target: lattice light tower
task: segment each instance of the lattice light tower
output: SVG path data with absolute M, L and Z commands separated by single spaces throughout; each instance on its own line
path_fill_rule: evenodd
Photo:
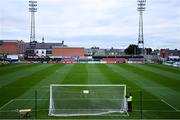
M 31 27 L 30 40 L 30 44 L 31 48 L 34 47 L 35 43 L 36 45 L 35 34 L 35 12 L 37 12 L 37 1 L 32 0 L 30 1 L 29 2 L 29 12 L 31 12 Z
M 141 54 L 145 55 L 144 40 L 143 24 L 143 12 L 145 11 L 146 1 L 147 0 L 138 0 L 138 6 L 137 10 L 139 11 L 139 30 L 138 41 L 138 45 L 140 49 L 141 47 Z

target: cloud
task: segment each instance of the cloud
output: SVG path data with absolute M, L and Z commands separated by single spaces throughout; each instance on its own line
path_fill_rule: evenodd
M 43 35 L 47 41 L 51 41 L 56 42 L 63 39 L 71 46 L 78 46 L 90 47 L 96 45 L 102 47 L 122 47 L 137 43 L 138 31 L 138 21 L 139 15 L 137 11 L 137 0 L 38 0 L 38 11 L 36 14 L 36 36 L 39 41 Z M 144 14 L 144 26 L 145 40 L 146 46 L 155 48 L 166 47 L 169 45 L 170 48 L 179 48 L 180 40 L 179 36 L 180 32 L 180 0 L 147 0 L 147 8 Z M 0 0 L 0 23 L 1 27 L 0 32 L 1 32 L 0 39 L 13 39 L 20 38 L 25 40 L 29 40 L 30 19 L 30 15 L 28 12 L 28 0 Z

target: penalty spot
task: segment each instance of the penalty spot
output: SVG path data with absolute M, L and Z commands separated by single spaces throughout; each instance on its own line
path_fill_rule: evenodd
M 89 94 L 89 90 L 83 90 L 84 95 L 85 94 Z

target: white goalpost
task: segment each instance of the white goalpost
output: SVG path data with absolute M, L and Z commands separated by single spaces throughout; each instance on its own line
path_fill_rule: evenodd
M 126 94 L 126 85 L 116 85 L 109 85 L 107 84 L 103 85 L 85 84 L 87 85 L 81 84 L 51 84 L 50 87 L 50 95 L 49 112 L 49 116 L 79 116 L 98 115 L 102 115 L 118 113 L 120 115 L 125 113 L 126 115 L 127 111 Z

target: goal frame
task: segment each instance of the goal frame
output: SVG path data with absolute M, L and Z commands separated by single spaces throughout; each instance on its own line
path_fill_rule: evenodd
M 52 97 L 52 88 L 55 87 L 62 87 L 60 86 L 65 87 L 73 87 L 80 86 L 84 87 L 82 86 L 89 87 L 93 86 L 95 87 L 99 87 L 97 86 L 102 87 L 124 87 L 124 95 L 123 99 L 124 97 L 124 102 L 123 106 L 125 110 L 124 112 L 127 112 L 127 108 L 126 93 L 126 88 L 127 88 L 125 84 L 50 84 L 50 93 L 49 108 L 49 114 L 47 115 L 52 116 L 87 116 L 91 115 L 89 116 L 101 115 L 113 113 L 115 112 L 107 112 L 95 114 L 52 114 L 51 111 L 53 109 L 52 105 L 53 107 L 52 99 L 53 95 Z

